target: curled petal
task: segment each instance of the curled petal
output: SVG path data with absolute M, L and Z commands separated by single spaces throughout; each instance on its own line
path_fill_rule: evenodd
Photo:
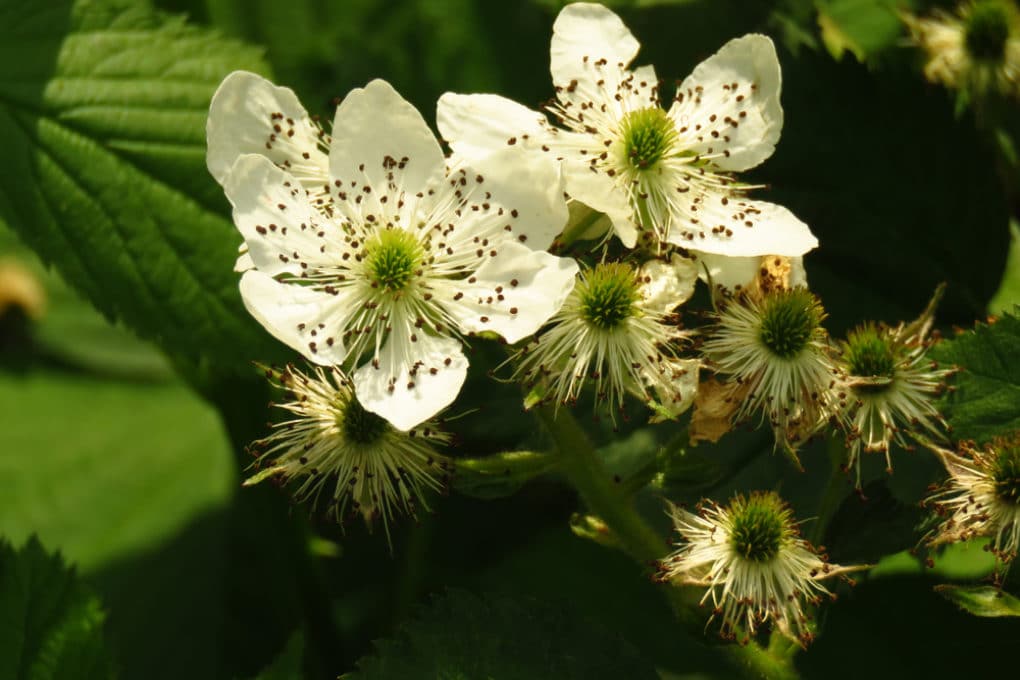
M 781 72 L 774 45 L 767 36 L 751 34 L 730 41 L 715 54 L 697 66 L 694 71 L 681 85 L 670 113 L 678 128 L 684 130 L 685 147 L 705 157 L 710 157 L 718 168 L 725 171 L 742 171 L 756 166 L 771 156 L 779 139 L 783 123 L 783 112 L 780 102 Z
M 327 156 L 319 147 L 321 132 L 311 121 L 306 111 L 292 90 L 274 85 L 262 77 L 250 72 L 236 71 L 226 77 L 213 96 L 207 122 L 207 167 L 215 179 L 222 185 L 237 158 L 244 154 L 261 154 L 277 165 L 288 167 L 304 181 L 321 186 L 327 180 Z

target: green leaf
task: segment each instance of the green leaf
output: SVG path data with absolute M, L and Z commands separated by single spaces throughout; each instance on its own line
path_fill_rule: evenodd
M 304 645 L 304 639 L 302 634 L 299 632 L 292 635 L 286 646 L 272 664 L 257 675 L 255 680 L 299 680 L 303 677 L 302 670 L 302 665 Z
M 824 44 L 832 56 L 838 60 L 848 50 L 860 61 L 865 61 L 882 50 L 895 46 L 902 33 L 901 22 L 897 14 L 898 1 L 892 0 L 818 0 L 818 22 Z
M 1020 599 L 991 586 L 965 586 L 944 584 L 935 586 L 935 590 L 962 609 L 976 616 L 983 617 L 1020 617 Z
M 552 604 L 493 595 L 482 598 L 463 591 L 453 590 L 436 599 L 420 617 L 408 623 L 395 638 L 377 643 L 377 655 L 359 660 L 358 671 L 343 677 L 349 680 L 388 680 L 392 678 L 428 677 L 449 680 L 472 680 L 480 678 L 498 678 L 502 680 L 583 679 L 588 680 L 628 678 L 635 680 L 658 678 L 655 670 L 623 639 L 580 617 L 564 604 Z
M 954 438 L 975 440 L 980 443 L 1020 428 L 1020 364 L 1016 359 L 1020 354 L 1020 319 L 1008 313 L 994 323 L 977 325 L 974 330 L 963 333 L 952 339 L 941 341 L 931 352 L 932 357 L 943 364 L 954 364 L 962 368 L 953 381 L 956 390 L 946 396 L 942 403 L 943 412 L 953 429 Z
M 224 564 L 230 537 L 223 514 L 238 483 L 223 427 L 213 409 L 182 384 L 121 383 L 88 376 L 37 370 L 21 376 L 0 373 L 0 413 L 4 414 L 0 440 L 0 533 L 19 543 L 35 532 L 49 545 L 58 545 L 97 589 L 112 612 L 109 628 L 118 667 L 126 678 L 212 678 L 224 654 L 222 599 L 226 577 Z
M 48 554 L 33 536 L 20 550 L 16 551 L 5 541 L 0 541 L 0 665 L 0 677 L 21 680 L 56 680 L 72 677 L 82 680 L 99 680 L 115 677 L 105 647 L 103 629 L 105 614 L 97 597 L 79 582 L 73 568 L 68 568 L 59 554 Z
M 988 311 L 992 314 L 1000 314 L 1012 310 L 1014 306 L 1020 304 L 1020 224 L 1011 220 L 1010 227 L 1011 240 L 1006 268 L 998 290 L 988 305 Z
M 225 214 L 226 200 L 205 169 L 205 121 L 210 97 L 223 76 L 235 69 L 266 70 L 257 50 L 154 11 L 144 0 L 63 0 L 35 3 L 0 0 L 0 135 L 5 141 L 5 162 L 0 170 L 0 217 L 108 317 L 120 319 L 143 336 L 155 340 L 174 353 L 191 358 L 204 356 L 228 367 L 279 350 L 243 309 L 232 267 L 241 239 Z

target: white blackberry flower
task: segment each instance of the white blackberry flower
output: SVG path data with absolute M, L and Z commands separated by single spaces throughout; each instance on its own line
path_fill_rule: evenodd
M 544 115 L 496 95 L 442 95 L 437 118 L 441 133 L 456 151 L 474 159 L 501 147 L 520 144 L 562 160 L 566 190 L 571 197 L 607 215 L 624 246 L 633 247 L 639 236 L 696 250 L 733 256 L 801 255 L 818 244 L 808 227 L 782 206 L 746 198 L 745 192 L 753 187 L 740 184 L 733 174 L 757 166 L 771 155 L 780 136 L 784 116 L 779 100 L 781 84 L 780 67 L 772 41 L 764 35 L 747 35 L 729 42 L 681 83 L 669 109 L 661 108 L 658 81 L 653 66 L 630 67 L 640 45 L 616 14 L 601 5 L 574 2 L 563 9 L 554 23 L 550 66 L 557 99 L 548 109 L 562 127 L 551 126 Z
M 576 263 L 544 252 L 568 218 L 557 166 L 548 159 L 506 151 L 472 163 L 448 167 L 438 142 L 417 111 L 385 82 L 377 80 L 351 92 L 338 107 L 328 143 L 328 182 L 319 187 L 304 175 L 293 175 L 292 149 L 239 154 L 221 181 L 233 207 L 234 222 L 245 238 L 252 267 L 241 278 L 241 294 L 248 309 L 273 335 L 317 364 L 343 366 L 350 372 L 361 405 L 407 431 L 452 403 L 465 379 L 468 362 L 462 350 L 462 336 L 490 330 L 513 343 L 532 334 L 557 310 L 573 286 Z M 241 124 L 233 147 L 220 138 L 229 134 L 231 107 L 215 103 L 239 99 L 230 92 L 252 78 L 231 75 L 223 84 L 210 113 L 210 167 L 221 168 L 221 157 L 249 150 L 257 125 Z M 298 137 L 309 143 L 313 136 L 295 110 L 273 111 L 274 100 L 264 98 L 257 111 L 273 120 L 294 121 Z M 262 85 L 289 106 L 295 105 L 280 89 Z M 246 113 L 244 120 L 258 120 L 258 115 Z

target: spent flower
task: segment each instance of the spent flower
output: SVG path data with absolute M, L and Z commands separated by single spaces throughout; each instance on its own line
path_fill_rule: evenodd
M 275 424 L 272 434 L 252 445 L 258 471 L 244 483 L 249 486 L 269 478 L 282 480 L 291 488 L 296 498 L 332 512 L 338 521 L 343 521 L 351 511 L 359 513 L 367 520 L 381 519 L 388 537 L 390 522 L 398 515 L 415 515 L 418 506 L 427 509 L 426 492 L 444 490 L 451 468 L 447 459 L 436 451 L 434 446 L 448 444 L 451 438 L 434 422 L 428 422 L 406 432 L 398 430 L 384 419 L 362 407 L 356 398 L 350 379 L 337 367 L 316 367 L 310 375 L 290 366 L 271 374 L 289 394 L 290 400 L 276 405 L 291 416 Z
M 466 164 L 454 158 L 448 165 L 439 144 L 418 112 L 385 82 L 377 80 L 351 92 L 337 108 L 331 135 L 320 134 L 291 93 L 251 74 L 235 73 L 225 79 L 214 98 L 209 121 L 209 166 L 233 205 L 234 221 L 247 243 L 247 268 L 239 284 L 246 307 L 273 335 L 315 363 L 348 368 L 361 405 L 407 431 L 452 403 L 465 379 L 468 362 L 462 350 L 463 336 L 490 331 L 513 343 L 532 334 L 557 310 L 573 286 L 576 263 L 544 252 L 567 219 L 558 168 L 550 160 L 509 150 Z
M 991 540 L 989 548 L 1005 566 L 1012 562 L 1020 548 L 1020 433 L 995 438 L 982 449 L 970 442 L 960 443 L 959 453 L 932 446 L 949 473 L 948 481 L 925 501 L 932 508 L 945 519 L 927 540 L 933 546 L 988 536 Z
M 833 597 L 821 581 L 862 568 L 832 565 L 801 536 L 791 510 L 774 492 L 754 492 L 748 496 L 737 495 L 725 506 L 706 499 L 693 513 L 677 506 L 670 506 L 674 527 L 679 536 L 675 551 L 660 564 L 660 575 L 663 580 L 707 588 L 701 604 L 711 601 L 714 617 L 721 619 L 721 632 L 724 637 L 753 636 L 760 625 L 770 622 L 784 634 L 806 645 L 812 638 L 806 605 L 819 603 L 823 597 Z
M 670 261 L 651 260 L 639 268 L 627 263 L 600 263 L 579 275 L 579 280 L 566 301 L 535 340 L 522 348 L 516 373 L 530 386 L 547 382 L 549 398 L 560 404 L 574 404 L 585 383 L 594 382 L 597 403 L 606 403 L 613 412 L 622 409 L 625 393 L 633 394 L 652 406 L 661 415 L 671 419 L 690 407 L 697 388 L 699 361 L 677 356 L 678 343 L 687 336 L 676 323 L 672 311 L 692 295 L 698 272 L 691 260 L 674 255 Z
M 928 60 L 924 68 L 925 77 L 929 80 L 960 91 L 970 98 L 978 98 L 991 94 L 1020 98 L 1020 12 L 1011 0 L 975 0 L 959 4 L 955 15 L 943 10 L 936 10 L 930 15 L 922 18 L 907 14 L 903 18 L 910 30 L 913 41 L 925 51 Z
M 560 125 L 552 126 L 544 115 L 500 96 L 445 94 L 439 101 L 438 128 L 455 150 L 470 157 L 482 157 L 510 144 L 543 151 L 561 161 L 568 195 L 607 215 L 624 246 L 633 247 L 640 236 L 694 250 L 734 256 L 801 255 L 818 244 L 808 227 L 782 206 L 746 198 L 749 185 L 741 184 L 733 174 L 757 166 L 773 153 L 784 121 L 780 103 L 781 73 L 773 42 L 764 35 L 747 35 L 733 40 L 700 65 L 680 85 L 668 110 L 661 107 L 658 79 L 652 66 L 630 67 L 640 45 L 617 15 L 599 4 L 575 3 L 563 8 L 555 22 L 551 48 L 551 72 L 557 98 L 547 109 Z
M 837 389 L 838 417 L 847 433 L 848 467 L 855 469 L 858 487 L 861 479 L 860 452 L 877 452 L 885 455 L 887 468 L 891 473 L 890 443 L 895 442 L 907 449 L 905 434 L 912 431 L 922 431 L 938 437 L 938 426 L 947 426 L 934 402 L 946 387 L 946 380 L 956 369 L 941 367 L 925 355 L 933 342 L 928 337 L 935 305 L 941 294 L 937 293 L 923 316 L 915 322 L 891 327 L 868 323 L 851 331 L 843 344 L 839 363 L 841 376 Z
M 775 433 L 777 443 L 790 452 L 807 437 L 814 433 L 828 416 L 830 405 L 827 395 L 834 382 L 836 370 L 829 353 L 826 333 L 822 325 L 825 313 L 818 299 L 806 288 L 777 286 L 751 289 L 723 302 L 701 348 L 709 366 L 727 379 L 727 399 L 733 403 L 732 419 L 739 421 L 758 413 L 767 418 Z

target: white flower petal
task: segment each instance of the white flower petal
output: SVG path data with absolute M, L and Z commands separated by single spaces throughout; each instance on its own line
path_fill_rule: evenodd
M 551 59 L 550 67 L 554 85 L 563 88 L 569 87 L 572 80 L 586 79 L 591 73 L 589 65 L 600 59 L 605 59 L 613 70 L 619 65 L 626 67 L 634 58 L 641 46 L 616 14 L 602 5 L 587 3 L 574 3 L 563 8 L 554 23 L 550 53 Z
M 238 255 L 235 262 L 234 269 L 235 272 L 242 273 L 250 269 L 254 269 L 255 265 L 248 252 L 248 248 L 247 243 L 242 242 L 238 249 Z
M 490 94 L 462 95 L 448 92 L 442 95 L 437 104 L 437 122 L 441 137 L 447 141 L 456 154 L 470 161 L 482 158 L 491 153 L 516 145 L 538 148 L 547 134 L 544 126 L 545 116 L 507 98 Z
M 457 230 L 447 238 L 447 244 L 455 250 L 475 250 L 480 239 L 488 239 L 489 245 L 498 248 L 500 244 L 512 241 L 526 244 L 531 250 L 546 250 L 566 225 L 569 214 L 564 194 L 559 163 L 543 153 L 530 153 L 512 149 L 502 149 L 482 158 L 476 158 L 466 170 L 467 177 L 473 178 L 473 192 L 470 196 L 470 208 L 465 207 L 457 223 Z
M 668 314 L 692 296 L 698 276 L 699 269 L 695 260 L 674 254 L 669 262 L 658 260 L 651 260 L 641 267 L 640 278 L 649 280 L 642 287 L 644 298 L 642 306 L 657 313 Z
M 310 120 L 306 111 L 291 89 L 274 85 L 262 77 L 250 72 L 236 71 L 226 77 L 213 96 L 207 122 L 207 167 L 215 179 L 222 184 L 237 158 L 243 154 L 261 154 L 280 166 L 289 164 L 292 170 L 303 180 L 321 185 L 327 180 L 327 157 L 318 144 L 320 131 Z
M 468 362 L 462 351 L 461 343 L 453 338 L 422 334 L 414 344 L 392 334 L 379 352 L 377 365 L 370 362 L 359 368 L 353 375 L 356 396 L 364 408 L 381 416 L 398 429 L 406 431 L 435 415 L 455 400 L 466 377 Z
M 585 163 L 563 163 L 563 175 L 566 191 L 570 196 L 597 211 L 606 214 L 612 223 L 614 231 L 624 245 L 629 248 L 634 247 L 637 237 L 637 228 L 633 219 L 633 212 L 627 193 L 610 177 L 602 172 L 595 172 Z
M 330 178 L 343 183 L 338 187 L 350 194 L 354 182 L 353 192 L 362 192 L 367 182 L 371 189 L 370 199 L 384 193 L 391 184 L 412 194 L 438 188 L 445 175 L 445 163 L 442 151 L 434 135 L 418 111 L 397 93 L 390 84 L 382 80 L 373 80 L 364 87 L 352 90 L 338 107 L 335 115 L 329 157 Z M 379 212 L 378 203 L 370 200 L 371 210 Z
M 233 207 L 233 221 L 245 239 L 248 258 L 261 272 L 274 276 L 283 273 L 299 276 L 303 272 L 302 262 L 308 265 L 323 264 L 327 266 L 334 262 L 335 250 L 330 249 L 327 254 L 319 249 L 328 242 L 315 234 L 321 233 L 322 216 L 307 200 L 305 192 L 295 178 L 280 169 L 264 156 L 248 154 L 239 157 L 224 181 L 224 190 Z
M 688 215 L 697 215 L 698 224 L 686 226 L 671 225 L 666 241 L 694 251 L 739 257 L 768 255 L 799 256 L 818 246 L 818 242 L 808 227 L 787 209 L 775 204 L 732 197 L 720 194 L 701 194 L 697 203 L 692 199 L 684 211 Z
M 721 288 L 731 293 L 735 293 L 749 286 L 756 277 L 761 265 L 761 256 L 741 257 L 734 257 L 709 253 L 696 253 L 699 263 L 699 275 L 701 279 L 715 287 Z
M 346 315 L 357 309 L 342 288 L 338 295 L 331 295 L 298 285 L 281 283 L 264 273 L 256 270 L 249 270 L 241 277 L 240 288 L 242 298 L 248 311 L 275 337 L 315 363 L 329 365 L 342 362 L 347 355 L 339 333 L 333 334 L 330 329 L 342 327 Z
M 651 388 L 660 407 L 671 418 L 676 418 L 688 409 L 693 404 L 699 384 L 699 370 L 702 363 L 697 359 L 686 359 L 668 358 L 659 364 L 643 368 L 641 376 L 646 385 Z
M 535 332 L 558 311 L 573 288 L 578 268 L 576 262 L 569 258 L 560 258 L 541 251 L 535 251 L 516 243 L 508 243 L 500 247 L 496 256 L 486 260 L 470 279 L 453 283 L 442 297 L 446 299 L 444 307 L 463 332 L 495 331 L 511 343 L 515 343 Z M 454 301 L 455 292 L 463 293 L 462 297 Z
M 681 85 L 670 113 L 681 133 L 681 144 L 686 149 L 710 157 L 718 168 L 725 171 L 739 171 L 754 167 L 771 156 L 779 139 L 783 123 L 783 111 L 780 103 L 781 73 L 776 51 L 771 39 L 763 35 L 751 34 L 730 41 L 715 54 L 697 66 L 694 71 Z

